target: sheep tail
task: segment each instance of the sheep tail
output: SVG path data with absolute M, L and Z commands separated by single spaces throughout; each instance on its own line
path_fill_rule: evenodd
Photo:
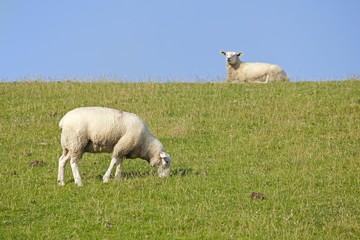
M 63 125 L 63 118 L 62 118 L 59 123 L 59 128 L 62 129 Z

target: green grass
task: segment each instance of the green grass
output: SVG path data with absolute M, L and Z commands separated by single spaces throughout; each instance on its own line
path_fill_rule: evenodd
M 48 83 L 36 82 L 0 83 L 0 239 L 358 239 L 360 235 L 360 80 L 334 82 L 277 83 L 265 85 L 193 83 L 92 83 L 58 82 Z M 172 177 L 165 179 L 158 178 L 144 160 L 125 160 L 123 167 L 124 178 L 120 181 L 111 180 L 107 185 L 100 181 L 108 166 L 111 157 L 106 154 L 85 154 L 79 166 L 85 187 L 79 188 L 74 185 L 69 164 L 66 169 L 66 187 L 58 187 L 56 182 L 58 159 L 61 155 L 59 121 L 67 111 L 77 107 L 95 105 L 106 106 L 136 113 L 146 121 L 154 135 L 160 139 L 173 158 Z M 253 191 L 265 194 L 265 200 L 251 200 L 250 195 Z M 44 161 L 46 166 L 29 166 L 29 162 Z

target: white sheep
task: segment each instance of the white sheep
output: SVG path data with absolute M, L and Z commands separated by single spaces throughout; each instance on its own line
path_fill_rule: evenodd
M 254 63 L 242 62 L 239 57 L 243 55 L 242 51 L 238 53 L 234 52 L 229 52 L 221 51 L 222 55 L 226 56 L 227 66 L 227 81 L 234 83 L 240 82 L 259 83 L 265 83 L 279 81 L 289 81 L 288 77 L 284 70 L 283 70 L 277 65 L 266 63 L 260 63 L 256 62 Z
M 61 135 L 61 144 L 63 151 L 62 155 L 59 160 L 58 177 L 58 184 L 62 186 L 65 185 L 64 178 L 65 165 L 70 158 L 71 167 L 75 182 L 78 186 L 82 186 L 82 182 L 78 168 L 78 162 L 81 158 L 84 152 L 89 152 L 93 153 L 106 152 L 111 153 L 112 157 L 110 165 L 103 177 L 103 182 L 108 182 L 113 168 L 116 165 L 115 179 L 121 177 L 120 169 L 123 158 L 140 158 L 146 160 L 152 166 L 157 166 L 159 176 L 164 177 L 169 176 L 170 172 L 171 158 L 166 152 L 160 141 L 153 136 L 145 123 L 136 114 L 103 107 L 82 107 L 69 111 L 60 121 L 59 126 L 62 130 Z

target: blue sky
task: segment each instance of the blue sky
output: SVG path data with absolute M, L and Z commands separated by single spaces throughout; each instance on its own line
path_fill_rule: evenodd
M 92 0 L 34 0 L 30 1 L 0 0 L 0 81 L 13 81 L 39 77 L 53 80 L 70 79 L 92 80 L 102 78 L 133 81 L 220 81 L 226 77 L 225 60 L 219 52 L 220 50 L 245 52 L 241 60 L 252 62 L 267 62 L 279 64 L 295 81 L 310 80 L 330 80 L 345 79 L 355 75 L 360 77 L 360 0 L 325 1 L 303 0 L 259 0 L 245 1 L 241 0 L 209 1 L 182 0 L 176 1 L 154 0 L 150 1 Z

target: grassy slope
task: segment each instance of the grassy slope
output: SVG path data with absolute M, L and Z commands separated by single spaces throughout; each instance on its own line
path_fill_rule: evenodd
M 356 239 L 360 234 L 360 155 L 359 151 L 360 135 L 360 81 L 305 83 L 283 83 L 264 85 L 196 84 L 171 83 L 167 84 L 145 83 L 136 84 L 116 83 L 1 83 L 0 88 L 0 238 L 9 239 L 129 239 L 194 239 L 198 238 L 215 239 Z M 57 163 L 60 153 L 58 121 L 69 110 L 76 107 L 93 105 L 107 106 L 137 113 L 146 121 L 154 134 L 163 142 L 173 159 L 172 177 L 160 180 L 143 160 L 124 161 L 124 180 L 102 184 L 101 179 L 110 161 L 108 154 L 86 154 L 79 166 L 85 187 L 77 188 L 73 183 L 69 164 L 66 170 L 67 185 L 62 188 L 56 185 Z M 260 192 L 266 195 L 265 200 L 250 200 L 250 192 Z M 29 167 L 28 163 L 35 160 L 44 161 L 46 166 Z

